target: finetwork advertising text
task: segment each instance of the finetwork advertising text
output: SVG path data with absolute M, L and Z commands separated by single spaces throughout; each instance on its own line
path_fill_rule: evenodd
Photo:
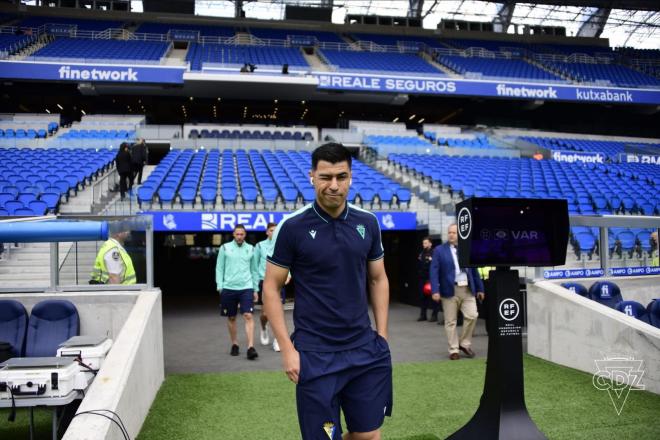
M 557 90 L 550 86 L 546 88 L 515 86 L 508 86 L 505 84 L 498 84 L 496 87 L 497 95 L 501 96 L 527 98 L 552 99 L 558 99 Z
M 138 72 L 133 70 L 133 68 L 119 69 L 108 69 L 86 68 L 81 69 L 77 68 L 72 69 L 69 65 L 63 65 L 58 69 L 60 79 L 73 80 L 114 81 L 125 81 L 138 82 Z
M 557 151 L 553 151 L 552 156 L 553 160 L 560 162 L 575 163 L 575 162 L 590 163 L 598 163 L 600 164 L 604 163 L 604 156 L 599 153 L 588 154 L 582 153 L 572 153 Z

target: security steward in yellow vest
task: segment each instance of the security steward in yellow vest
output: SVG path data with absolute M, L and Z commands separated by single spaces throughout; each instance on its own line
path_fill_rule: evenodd
M 121 284 L 128 285 L 136 283 L 136 276 L 132 260 L 130 256 L 122 246 L 130 234 L 130 231 L 120 231 L 111 235 L 111 238 L 104 242 L 97 254 L 90 284 Z

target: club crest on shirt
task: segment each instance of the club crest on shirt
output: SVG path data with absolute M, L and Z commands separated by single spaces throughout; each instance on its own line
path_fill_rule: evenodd
M 357 233 L 358 232 L 362 238 L 363 240 L 365 237 L 365 233 L 366 229 L 364 225 L 360 224 L 356 226 Z
M 309 233 L 313 240 L 314 238 L 315 240 L 315 238 L 317 231 L 315 230 L 310 230 Z
M 330 422 L 326 422 L 323 424 L 323 428 L 325 432 L 331 440 L 334 438 L 335 427 L 334 423 Z

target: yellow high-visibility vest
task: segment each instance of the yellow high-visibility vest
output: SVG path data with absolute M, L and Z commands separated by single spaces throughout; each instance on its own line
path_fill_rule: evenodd
M 94 267 L 91 277 L 94 280 L 103 284 L 107 284 L 109 279 L 109 275 L 104 258 L 107 252 L 111 251 L 113 248 L 117 250 L 123 262 L 125 268 L 121 282 L 121 284 L 129 285 L 130 284 L 136 284 L 136 276 L 131 257 L 117 241 L 113 239 L 108 239 L 100 248 L 95 260 Z

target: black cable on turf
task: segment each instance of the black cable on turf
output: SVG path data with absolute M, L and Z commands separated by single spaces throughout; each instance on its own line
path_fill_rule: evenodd
M 80 415 L 87 414 L 91 414 L 103 417 L 111 421 L 116 424 L 119 428 L 125 440 L 131 440 L 126 431 L 125 433 L 123 426 L 116 420 L 112 417 L 99 413 L 92 411 L 82 411 L 84 412 L 76 413 L 72 418 L 72 419 Z
M 107 412 L 111 414 L 119 420 L 123 429 L 126 433 L 127 436 L 128 434 L 128 432 L 121 418 L 118 414 L 111 410 L 105 409 L 97 409 L 93 410 L 89 410 L 89 411 L 96 412 Z

